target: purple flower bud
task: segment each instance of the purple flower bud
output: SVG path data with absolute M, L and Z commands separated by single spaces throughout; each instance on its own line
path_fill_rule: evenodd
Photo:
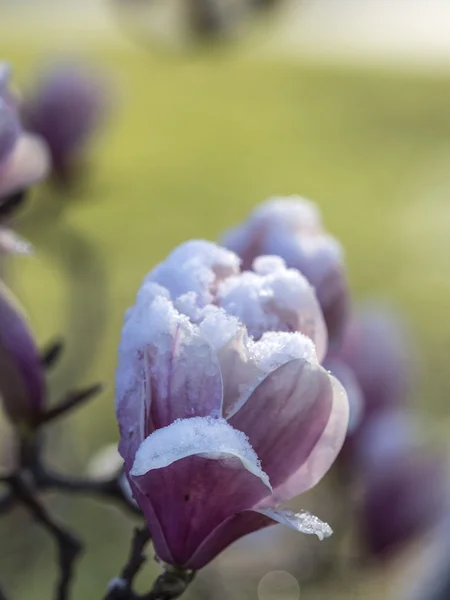
M 399 412 L 386 411 L 370 422 L 360 443 L 362 447 L 359 454 L 363 488 L 362 513 L 363 536 L 368 550 L 375 555 L 382 556 L 433 527 L 443 518 L 448 502 L 446 470 L 443 458 L 432 453 L 418 444 L 407 415 Z
M 365 307 L 349 321 L 338 356 L 353 372 L 358 382 L 364 397 L 364 420 L 370 418 L 373 414 L 385 409 L 395 408 L 404 405 L 409 395 L 410 387 L 412 357 L 406 334 L 398 315 L 386 307 L 373 305 Z
M 45 396 L 45 384 L 43 368 L 35 341 L 30 331 L 24 314 L 11 294 L 4 285 L 0 283 L 0 393 L 6 413 L 14 423 L 23 423 L 32 424 L 42 410 Z
M 104 82 L 99 79 L 98 75 L 79 65 L 72 63 L 63 63 L 51 67 L 41 75 L 34 93 L 27 101 L 24 109 L 28 128 L 45 140 L 50 150 L 53 169 L 56 175 L 62 180 L 66 180 L 70 176 L 74 161 L 78 159 L 80 154 L 103 118 L 106 111 L 106 92 L 104 88 Z
M 349 307 L 349 295 L 342 248 L 338 241 L 324 231 L 319 211 L 313 203 L 298 197 L 270 198 L 260 205 L 243 224 L 227 232 L 222 240 L 224 245 L 238 254 L 242 259 L 244 268 L 251 268 L 254 258 L 262 254 L 281 256 L 289 267 L 298 269 L 314 287 L 323 312 L 331 344 L 336 345 L 343 330 Z
M 8 86 L 9 78 L 9 68 L 5 65 L 0 63 L 0 199 L 25 189 L 45 176 L 48 170 L 49 163 L 47 150 L 42 142 L 36 138 L 23 132 L 19 117 L 17 103 Z
M 236 539 L 276 522 L 322 538 L 331 534 L 331 528 L 311 515 L 277 510 L 278 505 L 309 489 L 321 479 L 336 458 L 345 437 L 348 419 L 348 402 L 342 387 L 319 363 L 313 342 L 289 324 L 303 322 L 291 303 L 291 294 L 298 295 L 297 311 L 311 291 L 307 286 L 283 284 L 282 272 L 289 280 L 296 277 L 279 261 L 261 262 L 254 273 L 239 273 L 239 258 L 233 253 L 207 242 L 190 242 L 179 247 L 145 278 L 134 305 L 126 314 L 119 350 L 119 364 L 116 377 L 116 406 L 121 438 L 119 447 L 135 500 L 145 514 L 158 557 L 168 563 L 198 570 Z M 257 333 L 255 339 L 247 335 L 252 329 Z

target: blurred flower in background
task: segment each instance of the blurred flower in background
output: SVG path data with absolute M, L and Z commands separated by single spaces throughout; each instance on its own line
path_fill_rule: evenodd
M 281 4 L 282 0 L 110 0 L 116 11 L 121 23 L 131 25 L 131 32 L 135 31 L 139 36 L 155 42 L 163 42 L 178 46 L 192 42 L 221 39 L 231 39 L 246 31 L 248 24 L 252 22 L 259 13 Z
M 6 413 L 13 423 L 21 425 L 32 426 L 44 408 L 45 392 L 45 384 L 44 367 L 33 335 L 30 330 L 24 313 L 15 299 L 4 284 L 0 282 L 0 395 Z
M 67 185 L 73 183 L 85 163 L 87 147 L 93 136 L 105 120 L 110 108 L 110 97 L 108 87 L 103 76 L 80 64 L 72 62 L 63 62 L 44 69 L 37 76 L 33 91 L 27 96 L 23 107 L 24 119 L 29 129 L 43 138 L 46 142 L 50 152 L 52 165 L 52 174 L 57 182 Z
M 20 119 L 18 101 L 9 86 L 10 70 L 6 64 L 0 64 L 0 253 L 10 252 L 21 253 L 26 253 L 30 252 L 30 246 L 4 225 L 6 220 L 21 201 L 25 192 L 30 186 L 44 177 L 48 170 L 48 154 L 44 143 L 38 138 L 24 131 Z
M 370 302 L 356 311 L 348 322 L 339 350 L 328 358 L 326 364 L 346 388 L 349 399 L 352 424 L 340 459 L 348 478 L 342 485 L 356 485 L 360 493 L 354 497 L 356 514 L 360 516 L 360 538 L 364 550 L 377 557 L 386 557 L 420 535 L 434 527 L 442 520 L 449 500 L 448 489 L 447 468 L 442 449 L 431 449 L 421 430 L 419 416 L 414 413 L 412 393 L 417 382 L 418 359 L 409 333 L 400 315 L 390 307 L 381 303 Z

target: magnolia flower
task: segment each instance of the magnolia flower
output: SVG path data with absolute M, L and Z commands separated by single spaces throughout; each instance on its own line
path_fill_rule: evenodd
M 53 66 L 41 74 L 35 92 L 27 99 L 24 109 L 25 117 L 28 127 L 46 141 L 51 155 L 53 172 L 61 181 L 67 181 L 72 174 L 74 165 L 103 118 L 106 111 L 106 91 L 102 82 L 98 75 L 74 63 L 63 63 Z
M 9 68 L 3 63 L 0 67 L 0 207 L 7 198 L 15 194 L 22 192 L 31 185 L 45 176 L 48 168 L 48 155 L 44 144 L 37 138 L 24 132 L 19 119 L 17 101 L 8 88 L 9 76 Z M 15 252 L 24 253 L 29 252 L 30 246 L 10 230 L 0 224 L 0 252 Z
M 339 360 L 346 364 L 352 371 L 360 387 L 364 400 L 364 421 L 384 410 L 398 408 L 406 405 L 411 387 L 411 382 L 413 358 L 407 334 L 398 315 L 387 307 L 373 304 L 365 306 L 350 319 L 346 328 L 338 354 Z
M 249 269 L 256 256 L 267 254 L 281 256 L 288 266 L 299 270 L 315 288 L 327 324 L 330 341 L 334 342 L 339 340 L 346 320 L 349 304 L 349 295 L 342 248 L 338 241 L 323 229 L 320 213 L 316 205 L 302 198 L 294 196 L 290 197 L 271 198 L 255 209 L 246 222 L 226 233 L 222 240 L 223 244 L 242 258 L 244 268 Z
M 45 381 L 43 367 L 34 338 L 29 328 L 25 315 L 12 295 L 0 281 L 0 397 L 3 402 L 4 409 L 11 421 L 17 424 L 33 424 L 42 410 L 45 396 Z
M 254 273 L 240 273 L 238 256 L 208 242 L 190 242 L 179 247 L 144 280 L 134 305 L 126 314 L 119 350 L 119 364 L 116 376 L 116 407 L 121 437 L 119 448 L 135 499 L 145 515 L 159 559 L 168 563 L 196 570 L 205 565 L 234 540 L 277 521 L 300 531 L 326 537 L 331 533 L 330 527 L 307 513 L 294 514 L 276 507 L 312 487 L 321 479 L 336 458 L 345 437 L 348 417 L 348 402 L 342 387 L 319 363 L 313 339 L 293 329 L 292 323 L 302 324 L 301 305 L 310 311 L 311 291 L 299 274 L 286 269 L 280 260 L 261 259 Z M 287 281 L 298 278 L 296 286 L 282 286 L 283 274 Z M 298 299 L 293 305 L 291 295 Z
M 396 548 L 437 525 L 443 519 L 449 500 L 445 461 L 442 456 L 430 451 L 420 443 L 415 424 L 407 414 L 397 410 L 387 410 L 371 420 L 365 431 L 365 435 L 359 439 L 358 458 L 362 492 L 361 520 L 363 539 L 368 550 L 374 555 L 383 556 Z

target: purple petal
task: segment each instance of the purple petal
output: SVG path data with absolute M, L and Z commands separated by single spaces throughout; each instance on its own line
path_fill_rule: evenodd
M 244 536 L 275 524 L 274 520 L 260 513 L 253 510 L 246 510 L 230 517 L 215 528 L 197 549 L 195 553 L 189 559 L 186 565 L 189 569 L 198 570 L 206 565 L 231 544 Z
M 147 298 L 144 292 L 139 297 L 136 306 L 131 309 L 124 327 L 119 355 L 119 366 L 117 370 L 117 412 L 121 434 L 120 452 L 125 459 L 134 454 L 142 441 L 154 430 L 168 425 L 179 419 L 200 416 L 220 416 L 222 400 L 222 382 L 218 360 L 208 343 L 199 336 L 186 318 L 177 313 L 167 298 L 160 296 Z
M 285 510 L 259 509 L 243 511 L 231 517 L 218 526 L 203 542 L 188 562 L 187 567 L 195 570 L 200 569 L 231 544 L 244 536 L 264 528 L 280 523 L 302 533 L 317 535 L 320 540 L 332 534 L 331 527 L 306 511 L 296 514 Z
M 348 420 L 348 405 L 346 396 L 341 386 L 336 390 L 337 382 L 321 367 L 301 359 L 297 359 L 286 363 L 265 378 L 238 412 L 230 418 L 230 424 L 237 429 L 245 432 L 261 461 L 275 491 L 276 502 L 286 500 L 310 488 L 321 479 L 336 457 L 345 437 Z
M 190 558 L 205 539 L 223 522 L 235 514 L 252 507 L 272 492 L 266 474 L 261 470 L 257 457 L 243 433 L 233 429 L 226 421 L 209 418 L 192 418 L 178 421 L 167 427 L 156 431 L 145 440 L 139 449 L 130 475 L 132 484 L 139 492 L 136 498 L 147 519 L 152 534 L 155 517 L 162 532 L 167 547 L 155 547 L 159 557 L 179 565 L 187 565 Z M 164 556 L 168 548 L 171 556 Z
M 143 383 L 147 388 L 151 399 L 146 431 L 147 435 L 153 430 L 164 427 L 179 419 L 197 416 L 219 416 L 222 399 L 222 383 L 219 365 L 215 355 L 209 345 L 197 335 L 179 325 L 172 338 L 170 352 L 160 352 L 160 348 L 155 344 L 144 349 L 142 361 L 143 365 Z
M 28 129 L 40 136 L 47 142 L 52 158 L 53 168 L 65 170 L 73 157 L 84 146 L 103 120 L 109 109 L 109 101 L 105 84 L 100 76 L 79 64 L 66 62 L 49 68 L 41 77 L 34 95 L 28 99 L 24 110 Z
M 349 417 L 349 406 L 347 396 L 343 387 L 335 378 L 330 375 L 332 390 L 332 405 L 327 424 L 304 464 L 282 485 L 276 491 L 276 497 L 283 500 L 294 497 L 314 487 L 332 466 L 344 443 L 347 432 Z
M 33 337 L 28 327 L 25 317 L 4 285 L 0 284 L 0 392 L 6 412 L 13 421 L 32 421 L 42 408 L 45 390 L 44 375 L 41 360 Z

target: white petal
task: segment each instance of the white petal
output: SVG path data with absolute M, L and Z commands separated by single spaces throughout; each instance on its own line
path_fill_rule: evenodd
M 299 513 L 294 513 L 288 510 L 279 510 L 268 508 L 266 509 L 259 509 L 256 511 L 290 528 L 302 533 L 315 535 L 321 540 L 331 536 L 333 532 L 330 526 L 326 523 L 322 521 L 317 517 L 306 511 L 302 511 Z
M 4 227 L 0 226 L 0 253 L 21 254 L 33 254 L 33 248 L 31 244 L 22 238 L 11 230 Z
M 0 172 L 0 197 L 3 197 L 26 188 L 44 177 L 48 171 L 50 162 L 47 149 L 43 142 L 37 137 L 29 134 L 23 134 L 16 144 L 10 156 Z

